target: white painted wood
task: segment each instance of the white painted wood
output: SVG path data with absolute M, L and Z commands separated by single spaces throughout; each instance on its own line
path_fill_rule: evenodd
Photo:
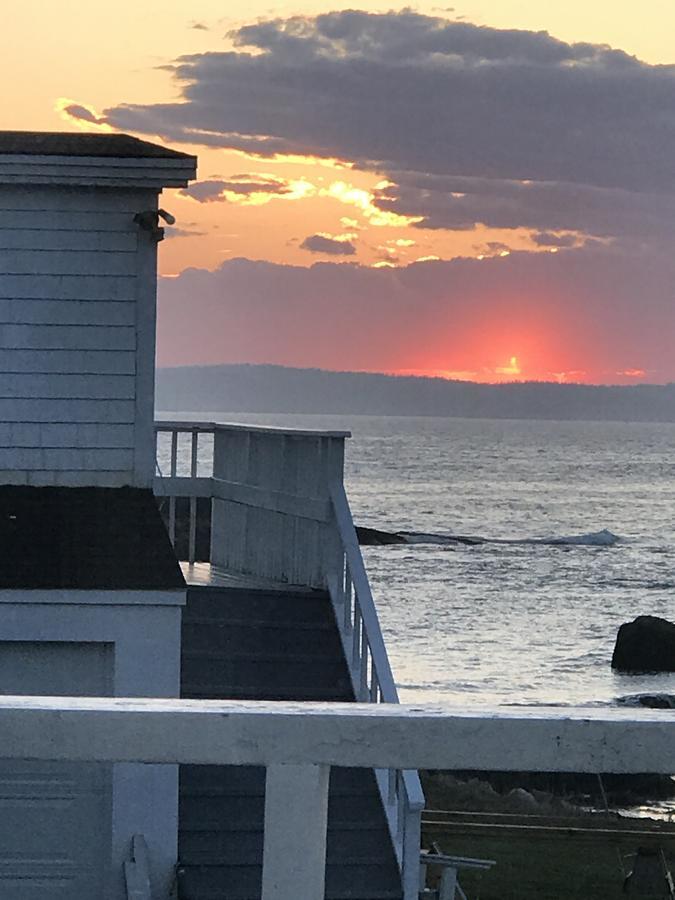
M 46 166 L 57 166 L 70 168 L 75 166 L 84 165 L 94 166 L 105 169 L 111 167 L 123 169 L 137 169 L 150 170 L 150 175 L 159 169 L 176 169 L 180 170 L 190 165 L 194 168 L 196 157 L 127 157 L 101 156 L 41 154 L 18 154 L 3 154 L 3 160 L 9 165 L 22 164 L 41 167 Z
M 48 591 L 13 591 L 2 605 L 2 638 L 4 643 L 38 642 L 43 657 L 53 645 L 105 646 L 112 662 L 110 692 L 123 697 L 151 695 L 169 697 L 178 695 L 180 678 L 180 605 L 185 599 L 184 591 L 99 592 L 61 591 L 47 601 Z M 140 765 L 132 762 L 122 762 L 113 766 L 112 842 L 107 849 L 113 865 L 104 892 L 71 892 L 64 896 L 84 899 L 104 897 L 108 900 L 126 900 L 122 863 L 128 859 L 131 838 L 134 834 L 143 833 L 148 843 L 152 864 L 153 887 L 157 898 L 168 897 L 176 860 L 177 812 L 177 771 L 175 766 Z M 73 675 L 68 690 L 104 694 L 97 681 L 69 664 L 54 671 L 49 681 L 54 692 L 62 692 L 64 678 Z M 26 690 L 37 692 L 33 675 L 41 668 L 28 657 L 20 681 Z M 86 826 L 95 833 L 104 825 L 95 819 Z M 9 892 L 0 891 L 1 896 L 15 896 Z M 86 767 L 76 764 L 73 768 L 77 771 Z
M 0 399 L 0 421 L 7 423 L 20 422 L 55 423 L 100 423 L 123 424 L 134 422 L 135 406 L 132 401 L 118 400 L 49 400 L 39 399 L 18 401 L 11 399 Z
M 72 399 L 133 400 L 135 396 L 136 380 L 133 376 L 120 375 L 62 374 L 5 373 L 0 382 L 0 398 L 39 399 Z
M 0 349 L 0 371 L 7 373 L 18 373 L 22 372 L 67 374 L 75 371 L 81 374 L 118 375 L 135 375 L 135 353 L 131 351 L 89 350 L 61 350 L 57 349 L 41 350 L 16 350 Z
M 136 227 L 130 209 L 122 211 L 105 210 L 102 204 L 97 206 L 97 210 L 83 209 L 69 210 L 65 208 L 56 209 L 42 209 L 43 204 L 28 203 L 24 206 L 10 206 L 4 196 L 4 189 L 0 194 L 0 230 L 25 231 L 46 233 L 61 232 L 78 232 L 90 234 L 136 234 Z M 40 223 L 40 228 L 36 228 L 36 222 Z
M 351 438 L 351 431 L 318 430 L 285 428 L 270 426 L 251 425 L 239 423 L 208 423 L 208 428 L 220 432 L 241 432 L 270 436 L 286 436 L 294 438 L 307 437 L 316 439 L 321 438 Z M 187 426 L 194 427 L 194 423 L 179 423 Z
M 148 488 L 152 487 L 155 471 L 155 446 L 154 421 L 156 318 L 157 249 L 155 240 L 149 232 L 141 229 L 138 234 L 138 251 L 135 258 L 136 268 L 136 395 L 134 475 L 136 484 Z
M 135 254 L 112 251 L 58 251 L 35 249 L 33 250 L 0 250 L 0 271 L 8 275 L 20 275 L 28 273 L 44 275 L 125 276 L 133 276 L 135 272 Z
M 133 449 L 133 425 L 128 425 L 93 423 L 76 424 L 56 423 L 0 423 L 0 448 L 50 448 Z
M 91 485 L 94 478 L 91 471 L 83 470 L 30 470 L 0 469 L 0 484 L 6 484 L 44 486 L 86 487 Z M 108 471 L 96 470 L 95 475 L 95 482 L 98 487 L 104 487 L 117 488 L 129 485 L 129 474 L 124 471 Z
M 1 298 L 0 303 L 0 324 L 57 325 L 135 326 L 134 305 L 121 301 L 95 300 L 61 300 L 17 299 Z
M 0 604 L 76 605 L 80 607 L 101 606 L 181 606 L 185 604 L 185 590 L 156 590 L 150 591 L 136 590 L 87 590 L 35 589 L 28 591 L 16 589 L 0 590 Z
M 251 765 L 273 766 L 271 807 L 278 812 L 283 794 L 283 766 L 421 767 L 425 768 L 639 773 L 675 771 L 675 719 L 666 712 L 653 710 L 563 709 L 473 710 L 416 706 L 172 700 L 90 700 L 80 698 L 0 698 L 0 731 L 7 737 L 0 747 L 0 758 L 84 760 Z M 298 866 L 305 860 L 304 878 L 314 885 L 325 869 L 317 858 L 315 834 L 308 837 L 310 852 L 300 858 L 296 843 L 284 856 L 278 848 L 289 847 L 288 834 L 297 794 L 285 815 L 267 815 L 265 858 L 274 860 L 275 883 L 296 883 Z M 311 801 L 307 814 L 315 823 L 319 804 Z
M 93 187 L 114 187 L 123 188 L 131 186 L 142 188 L 185 187 L 196 174 L 196 158 L 190 157 L 182 159 L 154 158 L 148 160 L 111 157 L 42 156 L 28 155 L 0 155 L 0 183 L 6 185 L 52 185 L 62 189 L 66 185 Z
M 29 274 L 6 274 L 0 277 L 0 297 L 16 299 L 102 299 L 135 302 L 135 282 L 133 276 L 69 275 Z
M 53 761 L 0 760 L 0 792 L 4 814 L 0 820 L 0 895 L 15 900 L 33 900 L 36 896 L 48 900 L 63 900 L 64 896 L 103 896 L 110 877 L 110 852 L 112 817 L 111 766 L 106 764 Z M 0 690 L 11 693 L 64 695 L 77 691 L 90 695 L 103 696 L 112 694 L 114 662 L 111 644 L 96 642 L 20 640 L 16 641 L 3 639 L 0 643 Z
M 219 499 L 266 511 L 274 512 L 318 522 L 327 522 L 330 512 L 330 505 L 328 501 L 312 498 L 308 498 L 255 486 L 215 478 L 211 480 L 213 496 Z
M 342 451 L 332 449 L 344 441 L 343 434 L 309 432 L 216 425 L 214 429 L 213 486 L 211 562 L 232 571 L 287 583 L 324 587 L 328 576 L 326 564 L 338 565 L 333 536 L 334 527 L 329 519 L 329 483 L 333 478 L 342 479 Z
M 158 496 L 181 497 L 206 497 L 211 498 L 213 494 L 212 478 L 203 477 L 194 479 L 178 477 L 174 478 L 164 476 L 157 476 L 154 480 L 154 493 Z
M 127 189 L 121 186 L 111 190 L 102 190 L 91 187 L 55 186 L 41 186 L 37 189 L 30 185 L 20 185 L 3 183 L 0 176 L 0 228 L 3 222 L 2 216 L 4 212 L 15 211 L 29 211 L 32 215 L 32 227 L 43 227 L 45 223 L 39 214 L 66 213 L 70 215 L 77 213 L 104 215 L 116 214 L 125 215 L 126 229 L 131 233 L 136 233 L 137 229 L 132 220 L 134 214 L 139 211 L 139 204 L 144 204 L 143 208 L 149 208 L 156 200 L 157 191 L 150 187 L 145 190 Z M 46 217 L 47 224 L 51 221 Z
M 77 471 L 84 473 L 111 472 L 129 473 L 133 470 L 134 454 L 133 449 L 95 448 L 21 448 L 0 448 L 0 470 L 14 470 L 18 472 L 29 472 L 34 471 L 51 473 Z M 132 480 L 130 474 L 127 478 L 127 484 Z
M 63 325 L 46 325 L 38 327 L 22 324 L 0 324 L 0 348 L 11 349 L 41 350 L 48 349 L 62 350 L 66 349 L 78 351 L 87 350 L 136 350 L 136 333 L 133 327 L 118 326 L 113 328 L 107 327 Z
M 399 702 L 342 480 L 344 457 L 343 435 L 326 440 L 323 433 L 218 425 L 212 423 L 158 422 L 155 430 L 171 434 L 172 458 L 171 472 L 175 474 L 179 433 L 216 432 L 214 447 L 214 479 L 169 478 L 156 479 L 156 493 L 170 497 L 170 533 L 175 514 L 175 497 L 212 496 L 212 561 L 233 571 L 289 583 L 321 585 L 328 583 L 356 698 L 374 702 Z M 402 869 L 406 900 L 415 898 L 417 857 L 420 837 L 420 814 L 425 802 L 416 771 L 377 770 L 376 777 L 399 865 Z M 326 522 L 326 497 L 334 509 L 334 518 Z
M 122 231 L 118 232 L 104 231 L 30 229 L 9 229 L 0 227 L 0 251 L 16 250 L 50 252 L 59 252 L 90 251 L 109 252 L 114 251 L 132 253 L 136 252 L 137 236 L 135 231 Z
M 328 809 L 329 767 L 313 765 L 302 766 L 286 765 L 268 765 L 266 776 L 265 803 L 265 833 L 262 881 L 262 900 L 316 900 L 325 894 L 326 835 Z
M 666 711 L 602 708 L 556 708 L 536 707 L 466 709 L 435 705 L 354 704 L 265 701 L 213 701 L 164 699 L 0 697 L 0 758 L 18 758 L 244 765 L 275 765 L 453 769 L 508 771 L 542 771 L 669 774 L 675 771 L 675 718 Z
M 142 835 L 134 835 L 132 839 L 131 852 L 131 859 L 124 862 L 124 870 L 127 894 L 127 900 L 152 900 L 149 859 L 147 845 Z

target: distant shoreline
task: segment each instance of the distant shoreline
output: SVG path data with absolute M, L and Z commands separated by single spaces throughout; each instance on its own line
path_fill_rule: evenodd
M 268 365 L 220 365 L 161 368 L 157 370 L 156 406 L 167 415 L 187 410 L 196 415 L 215 410 L 225 410 L 238 415 L 335 415 L 545 421 L 611 422 L 675 424 L 675 384 L 598 385 L 521 382 L 489 384 L 420 377 L 294 368 Z

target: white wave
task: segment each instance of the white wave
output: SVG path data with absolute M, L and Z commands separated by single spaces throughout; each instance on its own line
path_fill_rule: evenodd
M 548 540 L 538 541 L 539 543 L 572 545 L 595 546 L 613 546 L 621 539 L 606 528 L 601 531 L 577 536 L 554 538 Z
M 609 547 L 620 541 L 619 537 L 607 529 L 601 531 L 577 535 L 557 537 L 541 538 L 502 539 L 479 536 L 453 535 L 446 535 L 418 532 L 396 532 L 399 536 L 403 538 L 407 544 L 434 544 L 443 545 L 454 544 L 477 545 L 489 544 L 512 545 L 578 546 L 586 546 Z

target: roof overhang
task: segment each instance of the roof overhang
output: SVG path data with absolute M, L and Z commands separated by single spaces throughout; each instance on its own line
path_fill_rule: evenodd
M 23 185 L 63 185 L 123 188 L 130 187 L 160 190 L 165 187 L 184 187 L 196 177 L 197 158 L 190 156 L 179 158 L 139 158 L 100 156 L 70 156 L 0 153 L 0 184 Z

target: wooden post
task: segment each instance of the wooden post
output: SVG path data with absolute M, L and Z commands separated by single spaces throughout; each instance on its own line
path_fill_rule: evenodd
M 323 765 L 272 765 L 267 767 L 265 803 L 265 820 L 262 889 L 262 900 L 315 900 L 324 896 L 325 884 L 326 840 L 329 774 L 330 767 Z

